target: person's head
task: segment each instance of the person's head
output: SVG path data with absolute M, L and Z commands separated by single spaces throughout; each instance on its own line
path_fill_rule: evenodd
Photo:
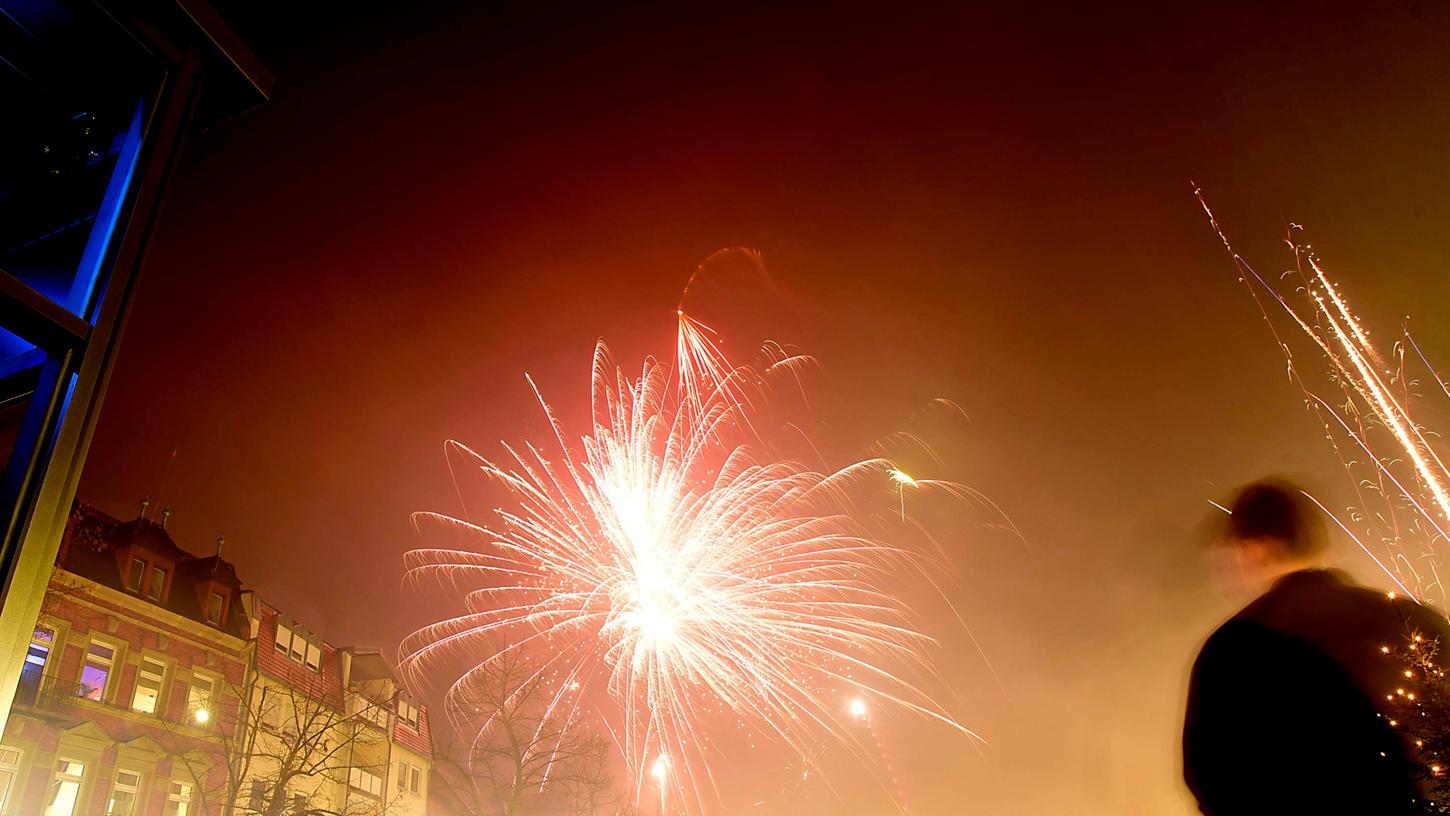
M 1231 503 L 1224 533 L 1225 543 L 1233 549 L 1241 569 L 1253 576 L 1267 576 L 1313 564 L 1320 560 L 1326 547 L 1324 528 L 1316 507 L 1297 486 L 1282 480 L 1262 480 L 1241 488 Z

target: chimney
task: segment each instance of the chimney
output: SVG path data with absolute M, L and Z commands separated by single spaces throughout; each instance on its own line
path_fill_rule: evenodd
M 150 502 L 149 497 L 144 497 L 140 503 L 140 511 L 139 518 L 145 519 Z
M 216 552 L 216 557 L 220 560 L 225 543 L 225 536 L 220 534 L 216 540 L 217 545 Z
M 169 505 L 163 508 L 161 518 L 161 527 L 165 529 L 172 511 Z

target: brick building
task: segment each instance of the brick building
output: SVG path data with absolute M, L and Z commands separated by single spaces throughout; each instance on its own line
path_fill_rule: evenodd
M 233 566 L 219 555 L 197 556 L 177 546 L 166 529 L 166 514 L 148 519 L 144 503 L 141 517 L 124 522 L 82 505 L 72 514 L 24 666 L 14 707 L 0 743 L 0 815 L 87 816 L 188 816 L 234 812 L 292 816 L 318 810 L 360 816 L 383 814 L 424 815 L 431 756 L 426 709 L 411 701 L 378 651 L 335 647 L 244 588 Z

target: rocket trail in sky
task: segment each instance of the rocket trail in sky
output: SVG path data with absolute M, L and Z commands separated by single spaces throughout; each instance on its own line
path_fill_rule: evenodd
M 1439 575 L 1440 558 L 1450 527 L 1450 472 L 1430 442 L 1432 435 L 1413 413 L 1420 399 L 1420 380 L 1410 372 L 1407 350 L 1413 350 L 1435 385 L 1433 394 L 1450 397 L 1450 393 L 1405 329 L 1387 359 L 1371 341 L 1370 334 L 1313 251 L 1299 240 L 1303 228 L 1291 224 L 1287 241 L 1294 254 L 1295 268 L 1280 276 L 1277 287 L 1258 273 L 1231 245 L 1199 190 L 1194 193 L 1238 268 L 1240 278 L 1252 296 L 1284 356 L 1288 374 L 1298 387 L 1353 485 L 1359 506 L 1351 509 L 1348 523 L 1330 514 L 1333 519 L 1397 586 L 1420 601 L 1434 599 L 1444 608 L 1447 593 Z M 1306 338 L 1328 367 L 1328 384 L 1318 389 L 1310 385 L 1279 325 Z M 1382 558 L 1366 542 L 1377 542 Z M 1310 496 L 1328 514 L 1325 504 Z

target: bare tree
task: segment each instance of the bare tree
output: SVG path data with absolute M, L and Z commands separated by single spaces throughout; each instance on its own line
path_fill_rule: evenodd
M 327 691 L 320 680 L 302 684 L 284 682 L 253 672 L 242 685 L 228 684 L 218 709 L 213 750 L 198 750 L 192 747 L 172 753 L 173 762 L 185 768 L 194 782 L 193 795 L 201 813 L 221 812 L 249 816 L 385 816 L 393 804 L 386 798 L 387 726 L 392 701 L 377 701 L 349 691 L 342 699 Z
M 579 710 L 567 691 L 540 674 L 517 653 L 507 652 L 469 674 L 465 685 L 449 698 L 449 712 L 456 727 L 453 734 L 436 740 L 432 785 L 448 792 L 465 816 L 534 816 L 548 813 L 563 816 L 608 816 L 619 812 L 619 800 L 615 797 L 607 743 L 580 721 Z

